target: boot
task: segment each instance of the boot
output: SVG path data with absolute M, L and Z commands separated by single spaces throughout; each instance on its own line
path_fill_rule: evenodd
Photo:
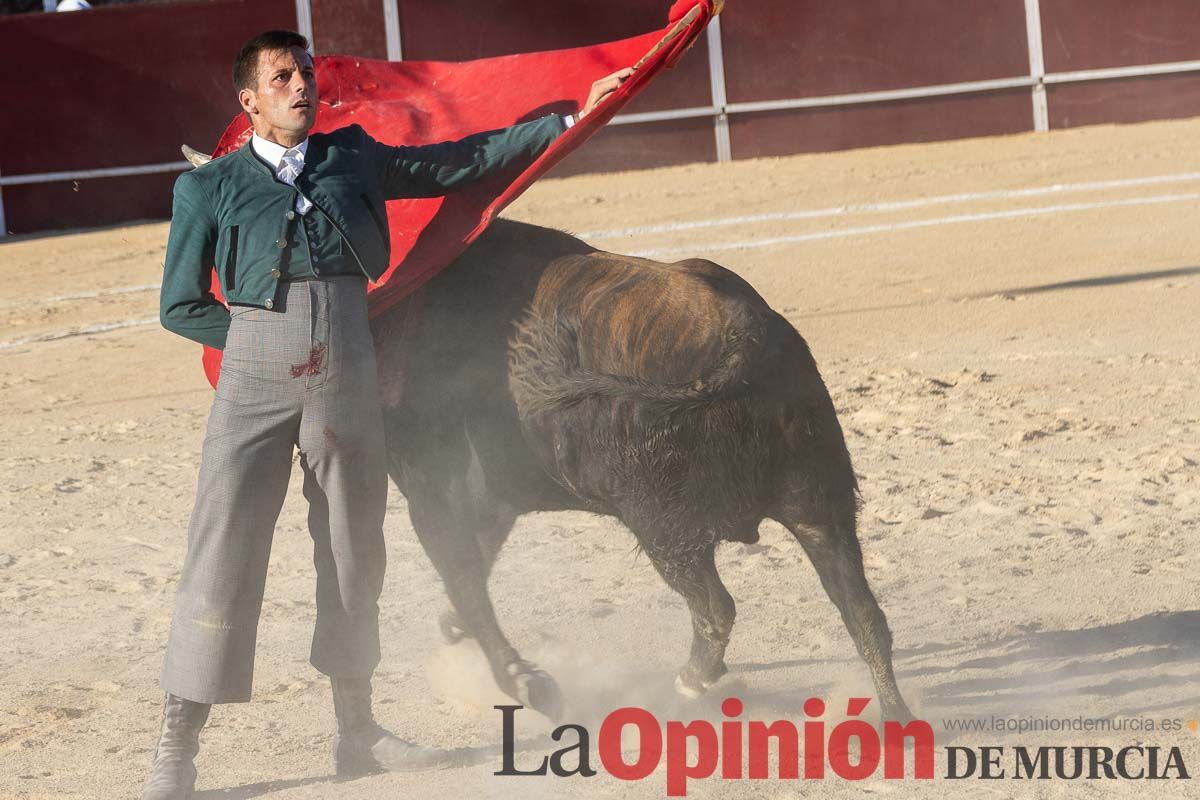
M 159 740 L 154 753 L 151 772 L 144 786 L 142 800 L 188 800 L 192 798 L 197 775 L 194 760 L 199 748 L 199 734 L 209 715 L 211 705 L 191 701 L 167 693 L 164 700 Z
M 450 751 L 414 744 L 397 737 L 379 725 L 373 718 L 371 707 L 371 684 L 369 678 L 353 678 L 331 677 L 337 730 L 333 746 L 334 767 L 338 777 L 353 777 L 381 771 L 418 771 L 450 766 L 456 761 Z

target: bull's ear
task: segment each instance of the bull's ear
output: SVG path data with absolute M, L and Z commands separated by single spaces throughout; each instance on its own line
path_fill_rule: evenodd
M 212 160 L 212 157 L 204 154 L 196 150 L 185 144 L 181 146 L 182 155 L 196 168 L 203 166 Z

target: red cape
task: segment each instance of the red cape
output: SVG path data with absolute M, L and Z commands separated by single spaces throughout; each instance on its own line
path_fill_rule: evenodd
M 550 113 L 572 113 L 582 108 L 593 80 L 644 60 L 633 76 L 588 116 L 563 134 L 527 169 L 511 181 L 486 181 L 442 198 L 393 200 L 387 203 L 393 264 L 369 291 L 369 314 L 373 317 L 395 305 L 455 259 L 526 188 L 599 129 L 696 41 L 723 0 L 677 0 L 671 8 L 667 27 L 630 39 L 580 48 L 505 56 L 465 62 L 388 62 L 344 56 L 315 58 L 321 100 L 313 132 L 326 132 L 357 122 L 375 139 L 394 145 L 455 140 L 478 131 L 500 128 Z M 252 135 L 244 116 L 239 116 L 226 128 L 213 154 L 215 158 L 239 147 Z M 215 388 L 222 352 L 205 346 L 203 360 L 206 376 Z M 222 300 L 215 272 L 212 281 L 213 294 Z

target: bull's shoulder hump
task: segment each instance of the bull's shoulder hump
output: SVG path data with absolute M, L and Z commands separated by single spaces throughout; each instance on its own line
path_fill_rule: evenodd
M 616 360 L 610 366 L 620 374 L 646 375 L 646 368 L 658 373 L 650 364 L 656 354 L 668 360 L 682 359 L 684 363 L 694 357 L 718 351 L 730 334 L 767 308 L 751 289 L 736 283 L 730 285 L 731 272 L 702 270 L 609 253 L 600 252 L 558 259 L 542 276 L 531 311 L 546 319 L 571 320 L 581 338 L 592 341 Z
M 669 316 L 702 314 L 712 317 L 741 316 L 733 310 L 766 312 L 769 308 L 765 301 L 749 283 L 732 271 L 716 263 L 701 258 L 669 263 L 601 251 L 558 258 L 544 274 L 539 294 L 545 302 L 556 304 L 599 304 L 615 310 L 619 307 L 654 309 Z

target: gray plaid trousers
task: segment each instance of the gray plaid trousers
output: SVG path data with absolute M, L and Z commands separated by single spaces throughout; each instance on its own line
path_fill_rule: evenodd
M 256 636 L 273 533 L 288 487 L 294 447 L 299 446 L 309 509 L 308 524 L 314 545 L 317 617 L 310 662 L 325 675 L 369 677 L 379 660 L 378 604 L 385 568 L 385 547 L 382 529 L 387 497 L 386 457 L 373 344 L 368 326 L 365 277 L 342 275 L 281 284 L 275 310 L 235 306 L 203 447 L 196 499 L 188 530 L 188 544 L 161 676 L 163 690 L 198 703 L 246 702 L 251 694 Z

